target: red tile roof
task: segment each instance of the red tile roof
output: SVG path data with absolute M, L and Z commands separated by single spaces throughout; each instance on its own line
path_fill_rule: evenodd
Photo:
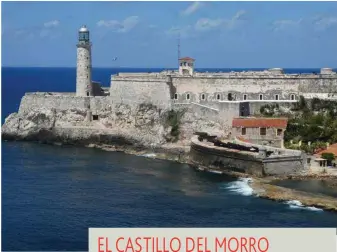
M 337 143 L 330 145 L 327 149 L 323 150 L 320 151 L 315 154 L 315 156 L 320 156 L 324 153 L 333 153 L 336 157 L 337 155 Z
M 253 128 L 258 128 L 262 127 L 269 128 L 281 128 L 285 129 L 287 126 L 288 119 L 286 118 L 234 118 L 232 122 L 232 127 L 236 127 Z
M 182 57 L 184 58 L 180 58 L 179 60 L 190 61 L 195 61 L 195 59 L 188 57 Z

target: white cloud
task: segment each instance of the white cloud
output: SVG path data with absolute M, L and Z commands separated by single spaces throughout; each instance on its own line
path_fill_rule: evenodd
M 127 32 L 134 28 L 139 22 L 139 17 L 137 16 L 132 16 L 128 17 L 122 21 L 114 20 L 101 20 L 97 22 L 97 26 L 102 27 L 106 27 L 113 30 L 117 32 Z
M 190 5 L 183 11 L 182 12 L 181 14 L 187 16 L 192 14 L 202 7 L 204 4 L 200 2 L 196 1 L 197 2 L 194 2 Z
M 226 20 L 225 23 L 226 28 L 231 29 L 233 29 L 243 21 L 246 14 L 246 11 L 245 10 L 241 10 L 237 12 L 230 20 Z
M 202 18 L 197 21 L 195 25 L 195 30 L 198 31 L 208 31 L 208 30 L 220 28 L 233 29 L 242 21 L 243 21 L 244 16 L 247 12 L 243 10 L 239 10 L 231 19 L 222 19 L 220 18 L 216 19 Z
M 274 31 L 277 31 L 285 29 L 290 28 L 298 27 L 303 21 L 303 19 L 298 19 L 300 20 L 277 20 L 273 22 Z
M 316 17 L 314 21 L 314 24 L 316 28 L 320 30 L 324 30 L 332 26 L 337 25 L 337 17 Z
M 46 22 L 42 25 L 46 28 L 50 28 L 59 26 L 60 22 L 57 20 L 51 20 L 53 21 Z
M 214 19 L 214 20 L 206 18 L 202 18 L 198 20 L 195 25 L 195 30 L 200 31 L 204 31 L 212 29 L 217 27 L 224 23 L 224 20 L 220 19 Z

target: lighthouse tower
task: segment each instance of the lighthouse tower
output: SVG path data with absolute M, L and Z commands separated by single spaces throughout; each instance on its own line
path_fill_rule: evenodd
M 76 96 L 89 96 L 93 95 L 92 92 L 91 69 L 92 71 L 91 60 L 91 43 L 89 39 L 89 31 L 86 26 L 82 26 L 79 30 L 77 48 L 77 62 L 76 85 Z

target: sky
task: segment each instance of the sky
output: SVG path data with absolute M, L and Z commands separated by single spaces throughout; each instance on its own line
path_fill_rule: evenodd
M 2 66 L 76 67 L 76 46 L 79 28 L 84 24 L 89 28 L 92 45 L 92 67 L 156 67 L 173 68 L 177 67 L 178 47 L 178 37 L 180 37 L 180 55 L 195 58 L 196 68 L 269 68 L 273 67 L 294 68 L 304 68 L 337 67 L 337 2 L 190 2 L 122 2 L 1 2 L 2 50 Z

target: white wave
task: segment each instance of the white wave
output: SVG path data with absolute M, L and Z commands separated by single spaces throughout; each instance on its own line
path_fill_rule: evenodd
M 239 180 L 232 182 L 230 182 L 228 187 L 226 188 L 233 192 L 240 194 L 244 196 L 250 196 L 253 194 L 253 190 L 250 186 L 249 183 L 252 182 L 252 178 L 240 178 Z
M 156 157 L 156 154 L 154 153 L 149 153 L 145 154 L 139 156 L 145 157 L 152 158 Z
M 305 206 L 299 201 L 297 200 L 289 200 L 291 201 L 287 201 L 284 203 L 288 204 L 291 209 L 301 209 L 315 211 L 322 211 L 324 210 L 315 207 Z

